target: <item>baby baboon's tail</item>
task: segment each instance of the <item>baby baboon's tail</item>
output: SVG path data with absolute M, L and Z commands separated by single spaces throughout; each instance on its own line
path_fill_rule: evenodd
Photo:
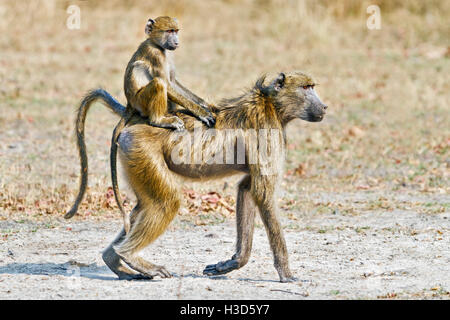
M 89 110 L 92 103 L 98 100 L 119 116 L 124 117 L 126 113 L 126 108 L 121 104 L 107 92 L 102 89 L 96 89 L 88 92 L 81 102 L 78 110 L 76 122 L 76 131 L 77 143 L 81 165 L 80 189 L 74 204 L 70 210 L 63 216 L 67 219 L 71 218 L 77 211 L 86 191 L 88 180 L 88 162 L 84 137 L 85 122 L 88 110 Z

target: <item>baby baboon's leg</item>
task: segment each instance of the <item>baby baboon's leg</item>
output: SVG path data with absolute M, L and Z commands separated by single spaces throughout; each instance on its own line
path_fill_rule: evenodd
M 151 277 L 143 276 L 142 274 L 138 273 L 131 269 L 122 261 L 120 256 L 116 253 L 113 247 L 114 246 L 119 243 L 123 240 L 126 233 L 123 227 L 115 239 L 104 251 L 102 255 L 103 260 L 108 267 L 122 280 L 148 279 L 151 279 Z M 133 210 L 131 214 L 132 218 L 137 210 L 138 211 L 139 203 Z
M 240 183 L 238 189 L 236 214 L 237 228 L 237 239 L 236 252 L 230 260 L 220 262 L 216 264 L 209 265 L 204 269 L 203 273 L 210 276 L 224 274 L 236 269 L 243 267 L 248 261 L 251 253 L 254 227 L 254 222 L 255 214 L 257 209 L 254 203 L 250 190 L 250 177 L 246 176 Z
M 157 78 L 153 78 L 147 86 L 142 89 L 144 91 L 139 94 L 139 104 L 146 107 L 145 113 L 149 118 L 149 123 L 154 126 L 179 130 L 184 130 L 184 123 L 179 117 L 168 114 L 167 86 L 163 79 Z
M 124 131 L 119 138 L 119 144 L 126 155 L 121 154 L 121 158 L 131 186 L 135 192 L 140 204 L 140 209 L 136 213 L 135 219 L 132 223 L 130 230 L 121 242 L 114 246 L 115 251 L 128 266 L 146 276 L 151 277 L 158 275 L 162 277 L 170 277 L 170 273 L 163 267 L 153 264 L 138 256 L 139 252 L 163 233 L 178 211 L 180 204 L 179 191 L 171 173 L 167 167 L 162 154 L 155 142 L 150 139 L 141 140 L 137 143 L 129 132 Z M 122 145 L 121 142 L 132 144 L 132 148 Z

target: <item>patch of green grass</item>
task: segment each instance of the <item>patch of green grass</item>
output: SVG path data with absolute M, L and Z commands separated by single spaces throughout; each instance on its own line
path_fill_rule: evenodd
M 330 293 L 332 295 L 339 295 L 340 294 L 340 290 L 331 290 Z

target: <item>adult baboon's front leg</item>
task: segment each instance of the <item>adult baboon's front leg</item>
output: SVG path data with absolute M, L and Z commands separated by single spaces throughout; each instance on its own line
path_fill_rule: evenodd
M 254 227 L 254 222 L 255 214 L 257 209 L 250 193 L 250 177 L 246 176 L 240 183 L 238 189 L 236 216 L 237 226 L 237 239 L 236 252 L 231 259 L 207 266 L 204 270 L 203 273 L 210 276 L 224 274 L 236 269 L 243 267 L 248 261 L 251 253 Z
M 293 282 L 299 280 L 293 276 L 289 268 L 288 253 L 282 229 L 276 216 L 274 199 L 268 198 L 265 199 L 261 199 L 260 206 L 260 214 L 266 230 L 274 257 L 274 265 L 280 277 L 280 282 Z

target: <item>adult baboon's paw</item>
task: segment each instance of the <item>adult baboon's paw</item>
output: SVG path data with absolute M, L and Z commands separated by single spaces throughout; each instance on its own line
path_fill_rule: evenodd
M 232 260 L 223 261 L 216 264 L 209 265 L 203 270 L 203 274 L 205 275 L 212 276 L 218 275 L 225 274 L 239 268 L 238 260 L 234 260 L 230 259 Z
M 295 282 L 299 281 L 298 278 L 292 276 L 288 277 L 283 276 L 281 277 L 280 278 L 280 282 L 284 283 L 288 283 Z
M 154 270 L 152 270 L 152 274 L 160 276 L 162 278 L 168 278 L 172 277 L 172 274 L 163 266 L 156 266 Z
M 133 268 L 137 271 L 141 273 L 141 275 L 151 278 L 158 276 L 162 278 L 168 278 L 172 277 L 172 275 L 165 267 L 161 266 L 155 266 L 150 269 L 138 268 Z

